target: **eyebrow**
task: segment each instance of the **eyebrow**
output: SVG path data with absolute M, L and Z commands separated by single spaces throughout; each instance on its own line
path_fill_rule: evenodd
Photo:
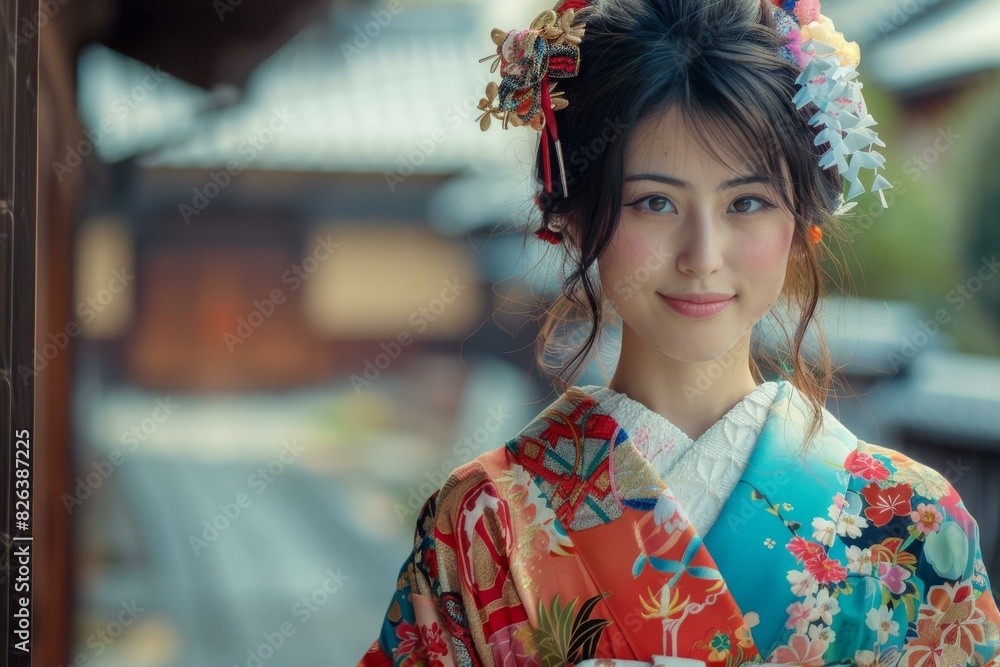
M 684 188 L 691 189 L 691 184 L 685 181 L 666 175 L 654 173 L 643 173 L 628 176 L 623 180 L 626 182 L 648 180 L 659 182 Z M 774 184 L 771 178 L 759 175 L 743 176 L 728 180 L 722 183 L 718 189 L 720 191 L 744 185 L 759 183 L 770 185 Z

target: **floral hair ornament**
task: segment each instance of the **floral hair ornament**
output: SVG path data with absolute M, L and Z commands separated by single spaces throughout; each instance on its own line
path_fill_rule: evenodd
M 484 113 L 476 119 L 484 132 L 490 128 L 491 118 L 503 120 L 503 127 L 527 125 L 540 133 L 546 193 L 552 191 L 549 138 L 555 146 L 559 166 L 563 196 L 569 196 L 565 168 L 554 111 L 566 108 L 569 104 L 550 79 L 568 78 L 578 75 L 580 64 L 580 44 L 585 32 L 584 22 L 573 22 L 588 9 L 587 0 L 560 0 L 553 10 L 545 10 L 536 17 L 528 29 L 504 31 L 498 28 L 492 29 L 491 38 L 496 46 L 496 53 L 479 61 L 495 59 L 491 67 L 493 73 L 499 65 L 502 78 L 500 84 L 491 81 L 486 88 L 486 96 L 480 100 L 478 107 Z M 554 244 L 559 243 L 562 238 L 561 228 L 549 225 L 535 232 L 535 236 Z M 541 200 L 536 196 L 536 206 Z
M 875 176 L 870 190 L 878 192 L 883 209 L 888 207 L 883 190 L 893 186 L 877 171 L 884 166 L 885 158 L 873 149 L 872 145 L 885 146 L 872 128 L 877 123 L 868 112 L 861 90 L 864 85 L 857 81 L 860 52 L 857 42 L 847 42 L 842 34 L 836 31 L 831 20 L 821 14 L 819 0 L 772 0 L 772 12 L 779 33 L 788 42 L 780 49 L 779 56 L 803 69 L 796 82 L 800 88 L 792 100 L 799 110 L 811 102 L 819 109 L 808 121 L 811 126 L 822 126 L 814 140 L 814 146 L 829 142 L 829 147 L 818 163 L 825 170 L 835 165 L 849 186 L 846 197 L 842 193 L 834 215 L 841 215 L 856 206 L 857 202 L 846 203 L 867 191 L 858 176 L 861 169 L 872 169 Z M 815 224 L 810 231 L 810 241 L 817 244 L 822 237 L 822 231 Z

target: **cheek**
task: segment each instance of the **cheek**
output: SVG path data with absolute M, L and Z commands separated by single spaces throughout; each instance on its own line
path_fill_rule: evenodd
M 599 259 L 599 267 L 601 271 L 620 276 L 635 272 L 640 267 L 652 268 L 660 262 L 656 262 L 657 258 L 662 257 L 662 251 L 658 251 L 652 240 L 641 234 L 631 232 L 623 227 L 619 227 L 605 252 Z
M 779 276 L 783 275 L 786 269 L 794 229 L 790 225 L 745 245 L 741 253 L 741 259 L 747 271 L 759 276 L 772 275 Z

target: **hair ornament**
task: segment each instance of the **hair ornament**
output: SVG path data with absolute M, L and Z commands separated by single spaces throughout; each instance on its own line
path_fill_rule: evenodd
M 877 124 L 867 109 L 857 71 L 861 55 L 857 42 L 847 42 L 829 18 L 820 13 L 820 0 L 771 0 L 771 12 L 778 34 L 785 39 L 777 55 L 802 70 L 795 82 L 798 89 L 792 100 L 798 110 L 812 102 L 818 110 L 808 119 L 809 126 L 819 126 L 813 145 L 830 144 L 818 161 L 823 170 L 836 166 L 848 187 L 840 194 L 834 215 L 844 214 L 858 204 L 850 201 L 866 191 L 858 172 L 866 168 L 875 172 L 870 190 L 878 192 L 883 208 L 889 208 L 883 190 L 894 187 L 878 172 L 886 161 L 872 146 L 885 146 L 873 128 Z M 501 83 L 490 82 L 477 107 L 483 112 L 477 119 L 483 132 L 489 129 L 492 119 L 500 120 L 504 129 L 526 125 L 539 132 L 546 194 L 552 192 L 549 139 L 555 145 L 563 196 L 568 197 L 565 165 L 554 112 L 566 108 L 569 104 L 553 80 L 577 76 L 580 68 L 580 45 L 585 33 L 585 22 L 579 19 L 592 8 L 586 0 L 559 0 L 554 9 L 541 12 L 527 29 L 503 30 L 495 27 L 490 33 L 497 52 L 479 61 L 493 60 L 491 73 L 500 68 Z M 550 222 L 534 233 L 538 238 L 557 245 L 562 239 L 562 227 Z M 813 223 L 807 231 L 809 243 L 820 243 L 823 229 Z M 540 193 L 535 198 L 536 207 L 542 208 Z
M 554 245 L 558 245 L 562 241 L 563 237 L 561 231 L 552 230 L 551 226 L 544 226 L 534 232 L 535 237 Z
M 819 166 L 825 169 L 835 166 L 848 185 L 847 195 L 841 194 L 834 216 L 844 213 L 856 206 L 857 202 L 846 203 L 867 191 L 859 178 L 860 169 L 871 169 L 875 175 L 870 190 L 878 192 L 883 209 L 888 207 L 883 190 L 893 187 L 878 171 L 884 166 L 885 157 L 873 149 L 873 145 L 885 146 L 873 129 L 876 122 L 867 110 L 856 68 L 860 62 L 860 51 L 856 42 L 847 42 L 841 33 L 836 31 L 831 20 L 821 14 L 819 0 L 772 0 L 772 10 L 779 32 L 787 41 L 778 55 L 803 69 L 796 81 L 799 89 L 792 101 L 799 110 L 811 102 L 819 109 L 808 121 L 810 125 L 821 127 L 814 140 L 814 146 L 829 143 L 829 149 L 820 157 Z
M 534 232 L 534 235 L 538 238 L 554 245 L 559 244 L 563 238 L 562 230 L 564 224 L 551 221 Z M 541 208 L 541 193 L 537 193 L 534 200 L 536 207 Z
M 813 224 L 808 227 L 808 239 L 811 244 L 818 244 L 822 240 L 823 234 L 822 229 L 819 225 Z
M 492 117 L 503 121 L 503 127 L 526 125 L 543 134 L 540 138 L 544 165 L 545 191 L 552 192 L 548 137 L 555 145 L 564 197 L 568 195 L 565 168 L 554 112 L 569 105 L 556 89 L 556 83 L 549 80 L 577 76 L 580 64 L 580 44 L 585 31 L 585 24 L 575 20 L 588 9 L 586 0 L 560 0 L 555 9 L 542 11 L 527 29 L 505 31 L 494 27 L 490 36 L 496 47 L 496 54 L 479 60 L 495 59 L 490 69 L 494 73 L 499 65 L 502 80 L 499 85 L 494 82 L 488 83 L 485 96 L 477 106 L 484 113 L 477 118 L 483 131 L 489 130 Z

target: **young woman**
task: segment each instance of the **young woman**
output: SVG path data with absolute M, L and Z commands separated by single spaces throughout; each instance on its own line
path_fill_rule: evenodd
M 404 564 L 380 633 L 360 665 L 610 666 L 759 664 L 951 666 L 997 664 L 1000 617 L 983 564 L 976 524 L 948 479 L 898 452 L 859 440 L 823 407 L 832 376 L 825 347 L 807 357 L 801 346 L 824 286 L 818 263 L 824 229 L 835 238 L 838 214 L 862 191 L 859 169 L 874 169 L 871 190 L 882 190 L 880 145 L 855 79 L 858 54 L 820 13 L 816 0 L 646 0 L 565 0 L 522 31 L 493 31 L 504 81 L 481 102 L 483 130 L 493 117 L 542 131 L 536 174 L 544 239 L 561 244 L 572 267 L 562 299 L 542 328 L 540 360 L 564 345 L 559 336 L 583 312 L 590 336 L 556 372 L 563 394 L 505 444 L 458 468 L 426 502 L 417 521 L 414 550 Z M 751 348 L 751 328 L 776 306 L 798 319 L 789 360 L 766 382 Z M 608 387 L 574 384 L 600 344 L 607 321 L 621 326 L 620 360 Z

